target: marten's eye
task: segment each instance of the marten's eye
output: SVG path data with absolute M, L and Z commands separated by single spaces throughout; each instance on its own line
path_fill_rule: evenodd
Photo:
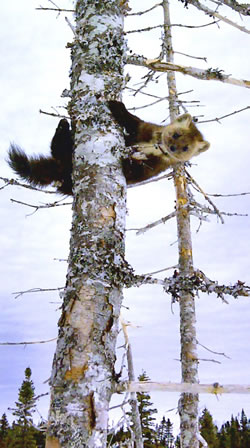
M 187 145 L 182 148 L 182 149 L 184 152 L 188 151 L 188 146 Z
M 170 148 L 171 151 L 174 152 L 176 151 L 176 146 L 175 145 L 171 145 Z
M 176 140 L 182 135 L 176 132 L 172 135 L 173 140 L 174 139 Z

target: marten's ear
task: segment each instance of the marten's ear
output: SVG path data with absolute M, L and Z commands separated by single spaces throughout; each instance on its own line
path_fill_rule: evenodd
M 178 118 L 174 121 L 182 128 L 189 128 L 192 122 L 192 116 L 190 114 L 187 113 L 177 117 Z
M 198 153 L 201 153 L 209 149 L 210 145 L 210 143 L 206 141 L 201 141 L 203 142 L 199 142 L 199 146 Z

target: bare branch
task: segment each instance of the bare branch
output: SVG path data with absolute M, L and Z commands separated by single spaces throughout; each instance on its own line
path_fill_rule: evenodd
M 176 216 L 176 212 L 174 211 L 168 215 L 152 223 L 151 223 L 137 231 L 137 235 L 140 235 L 153 228 L 160 224 L 164 224 L 167 221 L 175 217 Z
M 243 108 L 222 116 L 221 117 L 208 120 L 199 120 L 199 123 L 204 123 L 216 121 L 218 122 L 223 119 L 236 114 L 246 110 L 249 109 L 250 109 L 250 106 L 247 106 Z
M 140 186 L 155 182 L 157 182 L 164 179 L 169 179 L 173 177 L 173 172 L 169 172 L 171 173 L 168 173 L 158 177 L 151 178 L 147 180 L 140 182 Z M 133 188 L 139 185 L 137 184 L 138 185 L 133 184 L 129 184 L 128 183 L 127 188 Z
M 161 61 L 158 59 L 149 60 L 142 56 L 134 55 L 128 56 L 127 62 L 128 64 L 142 66 L 146 67 L 150 70 L 162 72 L 175 71 L 179 72 L 183 74 L 191 76 L 198 79 L 205 80 L 216 80 L 221 82 L 230 84 L 241 87 L 250 88 L 250 80 L 243 80 L 232 78 L 228 75 L 223 75 L 222 70 L 210 68 L 206 70 L 203 70 L 198 68 L 179 65 L 168 62 Z
M 235 0 L 221 0 L 221 4 L 222 3 L 227 6 L 243 15 L 249 16 L 250 14 L 250 5 L 246 3 L 247 4 L 240 4 Z
M 57 340 L 57 337 L 54 338 L 46 340 L 36 341 L 14 342 L 0 342 L 0 345 L 3 346 L 7 345 L 9 346 L 24 345 L 41 344 L 52 342 Z
M 210 349 L 204 345 L 202 344 L 197 340 L 197 344 L 199 345 L 206 350 L 212 353 L 217 355 L 222 356 L 228 359 L 232 359 L 224 353 L 215 351 Z
M 50 11 L 54 11 L 60 13 L 62 12 L 73 13 L 75 12 L 75 10 L 67 9 L 62 9 L 58 7 L 59 8 L 50 8 L 42 7 L 38 7 L 34 9 L 37 10 Z
M 200 25 L 193 25 L 173 24 L 167 26 L 172 27 L 177 27 L 193 29 L 198 28 L 196 29 L 206 27 L 217 23 L 220 21 L 214 21 L 206 24 Z M 128 30 L 125 34 L 130 34 L 140 32 L 150 31 L 154 29 L 160 28 L 164 28 L 164 25 L 157 25 L 150 27 L 150 26 L 145 28 L 132 30 Z
M 162 269 L 152 272 L 144 274 L 147 276 L 150 276 L 158 273 L 163 272 L 167 270 L 176 269 L 178 268 L 178 265 L 175 265 Z
M 185 171 L 187 178 L 189 182 L 190 183 L 198 189 L 198 190 L 204 197 L 207 201 L 212 207 L 214 211 L 217 215 L 221 221 L 222 225 L 224 222 L 224 220 L 219 210 L 216 206 L 207 195 L 201 188 L 191 175 L 190 175 L 186 169 L 185 170 Z
M 243 193 L 227 194 L 215 194 L 207 193 L 206 192 L 207 196 L 220 197 L 234 197 L 248 195 L 250 194 L 250 192 L 241 192 Z
M 158 99 L 162 99 L 163 98 L 152 94 L 150 94 L 146 92 L 141 91 L 141 90 L 138 92 L 138 90 L 133 88 L 129 86 L 126 86 L 126 89 L 131 90 L 129 91 L 135 92 L 134 95 L 135 97 L 136 93 L 140 93 L 140 94 L 154 98 Z M 178 98 L 181 95 L 191 93 L 193 92 L 193 90 L 190 90 L 186 91 L 178 93 Z M 168 97 L 165 97 L 165 99 L 168 99 Z
M 189 55 L 185 53 L 176 51 L 174 51 L 174 54 L 178 54 L 182 55 L 186 57 L 192 58 L 193 59 L 202 60 L 207 63 L 207 58 L 205 57 L 200 57 Z
M 0 177 L 0 180 L 4 181 L 6 185 L 0 188 L 0 190 L 5 188 L 10 185 L 20 186 L 21 187 L 37 191 L 49 194 L 54 194 L 57 192 L 53 191 L 46 190 L 29 185 L 25 184 L 20 182 L 15 179 L 9 179 L 4 177 Z
M 194 6 L 198 9 L 201 10 L 210 16 L 215 17 L 224 22 L 238 29 L 243 32 L 250 34 L 250 30 L 249 30 L 245 27 L 237 24 L 224 16 L 223 16 L 217 12 L 210 9 L 203 5 L 197 0 L 189 0 L 188 3 L 193 5 Z M 248 14 L 246 15 L 249 15 L 249 5 L 248 8 Z
M 73 25 L 67 17 L 65 17 L 65 20 L 72 32 L 75 37 L 75 29 Z
M 159 4 L 156 4 L 150 8 L 146 10 L 137 12 L 135 13 L 129 13 L 126 15 L 130 16 L 133 16 L 138 15 L 138 16 L 142 15 L 151 11 L 157 7 L 162 5 L 162 3 L 157 3 Z
M 62 119 L 66 119 L 68 120 L 71 119 L 67 116 L 56 113 L 43 111 L 44 110 L 39 109 L 39 113 L 50 116 Z
M 163 25 L 155 25 L 155 26 L 143 28 L 141 29 L 130 30 L 126 31 L 125 35 L 126 34 L 138 33 L 141 32 L 150 31 L 154 29 L 161 28 L 163 28 Z
M 143 382 L 136 381 L 134 382 L 123 382 L 117 385 L 117 392 L 122 392 L 126 391 L 133 392 L 143 392 L 162 391 L 186 393 L 190 393 L 194 394 L 201 393 L 208 393 L 217 395 L 226 394 L 250 394 L 250 385 L 239 385 L 233 384 L 221 385 L 218 383 L 211 384 L 187 383 L 158 382 L 149 381 Z
M 61 206 L 67 205 L 71 205 L 72 204 L 71 202 L 67 203 L 68 202 L 60 203 L 60 201 L 56 201 L 52 203 L 48 203 L 43 205 L 34 205 L 30 204 L 20 201 L 14 199 L 10 199 L 11 201 L 11 202 L 27 206 L 28 207 L 36 209 L 34 210 L 35 211 L 27 216 L 29 216 L 37 212 L 38 210 L 43 209 L 51 208 Z
M 61 287 L 57 287 L 59 288 L 34 288 L 24 291 L 14 292 L 12 293 L 17 295 L 15 295 L 15 299 L 16 299 L 25 294 L 30 293 L 44 292 L 53 291 L 59 291 L 65 288 Z

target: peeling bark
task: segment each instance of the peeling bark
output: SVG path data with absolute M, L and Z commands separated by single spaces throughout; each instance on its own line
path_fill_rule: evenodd
M 123 144 L 121 137 L 112 125 L 112 120 L 108 109 L 105 104 L 105 98 L 119 98 L 123 80 L 123 67 L 125 48 L 123 36 L 123 17 L 119 0 L 77 0 L 76 5 L 76 18 L 75 39 L 72 45 L 71 96 L 69 111 L 75 133 L 75 149 L 73 179 L 73 213 L 69 261 L 62 313 L 59 323 L 58 341 L 53 363 L 51 382 L 51 401 L 46 444 L 46 448 L 61 448 L 106 447 L 109 402 L 114 389 L 115 379 L 114 369 L 115 357 L 115 349 L 122 296 L 122 267 L 124 263 L 124 237 L 126 205 L 126 183 L 122 172 L 119 151 Z

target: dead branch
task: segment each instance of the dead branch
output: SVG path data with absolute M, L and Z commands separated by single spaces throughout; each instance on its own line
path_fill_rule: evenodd
M 155 284 L 162 285 L 165 292 L 171 295 L 173 302 L 180 300 L 180 296 L 183 291 L 194 296 L 198 296 L 200 291 L 207 294 L 213 293 L 225 303 L 228 303 L 224 296 L 229 295 L 236 299 L 241 296 L 246 297 L 250 297 L 250 286 L 239 280 L 233 285 L 219 285 L 218 282 L 210 279 L 200 270 L 194 270 L 192 274 L 183 276 L 176 270 L 172 277 L 166 278 L 164 280 L 145 275 L 134 275 L 130 272 L 130 276 L 125 284 L 126 287 L 137 286 L 144 284 Z
M 7 345 L 9 346 L 24 345 L 41 344 L 47 343 L 50 342 L 55 341 L 57 340 L 57 336 L 56 338 L 48 339 L 49 340 L 34 341 L 16 342 L 0 342 L 0 345 L 3 346 Z
M 149 224 L 143 228 L 139 229 L 136 233 L 138 235 L 140 235 L 151 229 L 160 224 L 163 224 L 169 220 L 175 217 L 176 216 L 176 212 L 174 211 L 168 215 L 154 222 Z
M 207 196 L 220 197 L 234 197 L 248 195 L 250 194 L 250 192 L 242 192 L 242 193 L 226 194 L 215 194 L 207 193 L 206 192 Z
M 211 17 L 215 17 L 220 20 L 240 30 L 241 31 L 249 34 L 250 32 L 246 27 L 239 25 L 231 20 L 215 11 L 214 11 L 200 3 L 198 0 L 188 0 L 188 3 L 193 5 L 194 6 L 198 9 L 204 12 Z M 249 5 L 248 8 L 248 14 L 246 15 L 249 15 Z M 231 3 L 233 3 L 232 0 Z
M 244 111 L 248 109 L 250 109 L 250 106 L 247 106 L 239 110 L 237 110 L 228 114 L 226 114 L 220 117 L 211 119 L 209 120 L 199 120 L 199 124 L 200 123 L 215 122 L 213 121 L 219 122 L 223 119 L 239 113 Z
M 222 3 L 227 6 L 243 15 L 249 16 L 250 14 L 250 5 L 246 3 L 247 4 L 241 4 L 239 3 L 235 0 L 221 0 L 221 4 Z
M 135 13 L 129 13 L 126 15 L 130 16 L 134 16 L 137 15 L 139 16 L 147 13 L 150 12 L 157 7 L 162 5 L 162 3 L 157 3 L 159 4 L 156 4 L 150 8 L 146 10 L 137 12 Z
M 193 185 L 204 197 L 207 201 L 212 207 L 214 211 L 214 213 L 218 216 L 221 221 L 222 225 L 224 222 L 224 221 L 219 210 L 213 202 L 206 194 L 194 179 L 185 168 L 184 168 L 187 179 L 191 185 Z
M 148 381 L 142 382 L 136 381 L 134 382 L 122 382 L 117 385 L 116 391 L 119 392 L 129 391 L 130 392 L 143 392 L 162 391 L 186 393 L 190 393 L 194 394 L 201 393 L 205 393 L 217 395 L 226 394 L 250 394 L 250 385 L 243 385 L 229 384 L 221 385 L 218 383 L 209 384 L 189 383 L 158 382 Z
M 193 29 L 198 28 L 196 29 L 206 27 L 217 23 L 220 21 L 214 21 L 206 24 L 200 25 L 189 25 L 179 24 L 175 24 L 167 25 L 170 27 L 177 27 Z M 159 28 L 164 28 L 164 25 L 160 25 L 162 24 L 158 25 L 157 25 L 140 29 L 129 30 L 124 33 L 127 34 L 137 33 L 149 31 Z
M 206 350 L 212 353 L 217 355 L 222 356 L 228 359 L 232 359 L 224 353 L 215 351 L 210 349 L 204 345 L 202 344 L 197 340 L 197 344 L 199 345 Z
M 67 203 L 68 202 L 60 203 L 60 201 L 56 201 L 52 203 L 48 203 L 43 205 L 34 205 L 30 204 L 20 201 L 14 199 L 10 199 L 11 201 L 11 202 L 27 206 L 28 207 L 36 209 L 34 211 L 34 212 L 26 216 L 29 216 L 37 212 L 38 210 L 43 209 L 51 208 L 56 207 L 68 205 L 72 205 L 72 203 L 71 202 Z
M 75 10 L 67 9 L 62 9 L 58 7 L 59 8 L 50 8 L 42 7 L 38 7 L 34 9 L 37 10 L 50 11 L 54 11 L 60 13 L 62 12 L 73 13 L 75 12 Z
M 15 293 L 15 299 L 16 299 L 25 294 L 30 293 L 44 292 L 55 291 L 59 291 L 65 288 L 61 287 L 57 287 L 59 288 L 33 288 L 25 291 L 13 292 L 14 295 Z
M 161 72 L 176 71 L 182 73 L 182 74 L 191 76 L 198 79 L 205 80 L 216 80 L 221 82 L 230 84 L 241 87 L 250 88 L 250 80 L 242 80 L 230 77 L 230 75 L 226 75 L 222 73 L 222 70 L 209 68 L 210 69 L 205 70 L 197 68 L 174 64 L 169 62 L 165 62 L 158 59 L 151 60 L 147 59 L 143 56 L 135 55 L 128 56 L 127 63 L 133 65 L 143 66 L 147 68 L 156 72 Z
M 20 186 L 21 187 L 37 191 L 49 194 L 55 194 L 55 191 L 52 191 L 46 190 L 28 185 L 20 182 L 15 179 L 11 179 L 3 177 L 0 177 L 0 181 L 1 180 L 6 183 L 5 184 L 4 186 L 0 188 L 0 190 L 5 188 L 10 185 Z

